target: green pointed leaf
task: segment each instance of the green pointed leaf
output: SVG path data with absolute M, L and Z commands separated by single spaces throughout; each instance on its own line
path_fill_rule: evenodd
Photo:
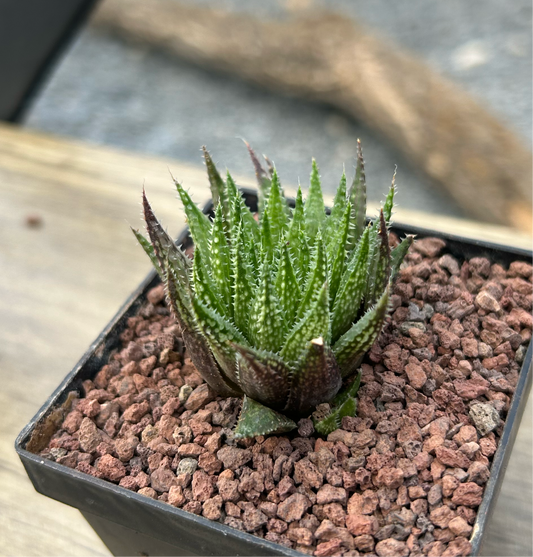
M 244 217 L 242 221 L 243 227 L 243 242 L 246 258 L 252 269 L 253 277 L 257 277 L 260 269 L 261 255 L 261 238 L 258 225 L 254 219 L 254 223 L 253 227 L 247 223 L 247 218 L 246 213 L 241 213 Z
M 363 234 L 354 254 L 343 277 L 334 303 L 332 319 L 332 338 L 334 341 L 348 329 L 356 317 L 367 285 L 367 277 L 370 229 L 368 227 Z
M 387 288 L 376 305 L 368 310 L 359 321 L 358 321 L 333 345 L 333 351 L 343 377 L 348 376 L 359 364 L 358 357 L 363 354 L 369 349 L 380 334 L 386 314 L 389 300 L 389 289 Z
M 326 436 L 342 426 L 342 418 L 347 416 L 354 417 L 356 412 L 357 403 L 355 398 L 350 397 L 340 406 L 334 409 L 328 416 L 323 419 L 318 421 L 314 421 L 315 430 L 322 435 Z
M 230 245 L 234 245 L 237 231 L 241 225 L 242 217 L 241 211 L 243 206 L 241 202 L 242 197 L 233 179 L 227 170 L 226 177 L 226 190 L 228 198 L 229 210 L 229 217 L 225 231 Z
M 230 200 L 231 206 L 230 236 L 230 246 L 233 247 L 236 245 L 237 238 L 237 234 L 242 230 L 243 224 L 242 207 L 238 197 L 240 197 L 240 193 L 237 196 Z M 231 179 L 228 172 L 227 182 L 229 185 Z
M 315 159 L 312 160 L 312 169 L 310 183 L 309 194 L 305 203 L 305 229 L 310 239 L 314 241 L 316 234 L 325 222 L 326 216 L 324 203 L 320 180 L 319 171 Z
M 384 286 L 388 281 L 390 273 L 390 249 L 388 245 L 388 230 L 387 232 L 388 221 L 391 217 L 395 190 L 394 181 L 386 198 L 384 206 L 381 210 L 378 218 L 374 220 L 370 234 L 369 269 L 368 274 L 367 289 L 365 293 L 365 307 L 367 308 L 374 304 L 377 299 L 381 294 Z M 387 246 L 383 244 L 386 236 Z M 386 224 L 383 228 L 382 219 Z M 385 228 L 385 232 L 381 231 Z
M 241 205 L 241 217 L 245 232 L 246 236 L 250 238 L 250 242 L 253 242 L 254 245 L 259 246 L 261 241 L 260 236 L 260 232 L 259 223 L 255 219 L 250 210 L 245 204 L 244 199 L 241 197 L 240 201 Z
M 167 297 L 172 314 L 180 327 L 185 346 L 192 361 L 201 376 L 214 391 L 222 396 L 239 396 L 242 392 L 238 386 L 224 377 L 214 358 L 205 338 L 198 333 L 194 315 L 187 305 L 183 303 L 182 296 L 179 292 L 179 282 L 170 267 L 165 283 Z
M 193 281 L 196 295 L 201 302 L 212 308 L 223 316 L 227 315 L 227 308 L 221 299 L 217 294 L 217 288 L 206 267 L 206 263 L 204 259 L 200 248 L 195 249 L 193 264 Z
M 247 251 L 253 251 L 255 245 L 260 244 L 260 239 L 259 226 L 250 210 L 247 206 L 243 197 L 232 177 L 228 171 L 226 178 L 227 189 L 230 205 L 230 232 L 228 237 L 232 245 L 235 244 L 237 232 L 243 226 L 247 240 Z
M 270 191 L 266 206 L 266 213 L 268 214 L 272 238 L 274 245 L 278 244 L 281 238 L 285 237 L 288 227 L 288 223 L 286 209 L 286 202 L 282 192 L 278 176 L 276 171 L 274 168 Z
M 325 436 L 342 426 L 342 417 L 354 417 L 357 407 L 357 402 L 355 397 L 359 389 L 361 378 L 361 372 L 358 375 L 349 387 L 344 389 L 331 401 L 332 409 L 329 415 L 321 420 L 316 420 L 314 424 L 316 431 Z
M 226 178 L 227 191 L 230 203 L 230 210 L 231 218 L 230 225 L 231 235 L 231 240 L 234 241 L 235 235 L 235 231 L 239 225 L 243 224 L 247 235 L 256 244 L 260 244 L 260 239 L 259 226 L 248 206 L 247 206 L 243 197 L 231 175 L 228 170 Z
M 254 334 L 253 332 L 254 343 L 258 348 L 269 351 L 278 352 L 285 335 L 286 326 L 281 309 L 279 300 L 269 262 L 265 260 L 262 270 L 260 285 L 254 306 L 253 316 L 254 326 Z
M 408 235 L 402 240 L 400 244 L 393 249 L 391 253 L 391 280 L 394 280 L 407 253 L 414 240 L 415 236 L 413 235 Z
M 251 242 L 256 245 L 260 245 L 260 236 L 259 225 L 250 209 L 246 204 L 243 196 L 229 172 L 227 172 L 226 184 L 227 184 L 228 195 L 230 199 L 230 206 L 231 220 L 230 224 L 231 236 L 230 238 L 233 242 L 235 238 L 235 231 L 239 225 L 243 224 L 245 232 L 245 236 L 249 238 Z M 250 248 L 254 247 L 251 244 Z
M 287 432 L 297 428 L 296 423 L 279 413 L 245 396 L 243 402 L 243 406 L 241 412 L 234 434 L 235 439 L 256 437 L 261 435 L 276 434 Z
M 244 245 L 244 233 L 242 227 L 239 227 L 239 232 L 233 252 L 234 284 L 234 297 L 233 301 L 234 311 L 234 321 L 237 328 L 251 341 L 250 312 L 254 298 L 254 283 L 246 256 L 246 251 Z
M 163 275 L 166 275 L 166 265 L 168 260 L 175 270 L 180 281 L 188 292 L 190 292 L 189 277 L 189 270 L 192 265 L 191 261 L 175 243 L 168 233 L 164 229 L 156 217 L 143 190 L 143 210 L 147 229 L 153 249 Z
M 373 272 L 373 276 L 369 278 L 368 289 L 365 298 L 365 305 L 367 308 L 374 304 L 382 294 L 389 282 L 391 269 L 390 264 L 391 257 L 387 227 L 383 209 L 380 213 L 379 246 Z
M 276 287 L 285 321 L 288 328 L 292 327 L 301 298 L 301 292 L 292 262 L 288 246 L 285 244 L 282 248 L 282 253 L 280 259 L 280 263 L 276 283 Z
M 289 390 L 289 382 L 290 370 L 279 356 L 271 352 L 254 349 L 233 343 L 233 348 L 237 351 L 238 375 L 239 385 L 248 396 L 275 409 L 282 409 L 285 405 Z
M 274 238 L 273 240 L 272 233 L 270 223 L 270 219 L 267 211 L 262 213 L 260 228 L 261 226 L 261 260 L 270 264 L 273 260 L 275 247 Z
M 241 344 L 246 345 L 246 341 L 244 337 L 229 320 L 225 319 L 213 309 L 203 304 L 197 297 L 192 300 L 195 319 L 198 328 L 205 338 L 216 360 L 227 378 L 233 383 L 237 383 L 236 354 L 234 349 L 230 346 L 229 342 L 235 342 Z
M 332 412 L 322 419 L 318 420 L 313 419 L 314 425 L 316 432 L 323 436 L 327 436 L 332 432 L 341 427 L 341 422 L 339 418 L 337 413 Z
M 210 155 L 205 146 L 202 147 L 207 170 L 214 207 L 221 205 L 225 223 L 225 231 L 229 232 L 228 224 L 230 220 L 230 205 L 228 193 L 226 186 L 217 169 Z
M 158 260 L 153 247 L 149 240 L 144 237 L 140 232 L 132 227 L 130 227 L 135 236 L 137 240 L 148 256 L 152 264 L 157 272 L 162 279 L 164 275 L 162 271 Z
M 359 372 L 353 382 L 346 388 L 339 392 L 331 402 L 332 406 L 336 408 L 337 407 L 342 406 L 344 402 L 350 398 L 355 398 L 359 389 L 361 381 L 362 376 L 362 372 Z
M 371 224 L 369 228 L 369 240 L 368 261 L 366 285 L 364 293 L 365 305 L 368 308 L 371 303 L 372 289 L 376 272 L 381 240 L 379 233 L 380 229 L 380 219 L 378 216 Z
M 232 200 L 232 219 L 230 237 L 231 243 L 233 247 L 236 245 L 238 232 L 242 232 L 243 237 L 240 249 L 244 250 L 243 254 L 247 264 L 252 265 L 254 273 L 257 273 L 259 266 L 259 258 L 257 253 L 261 246 L 261 237 L 258 223 L 249 209 L 246 205 L 241 193 L 237 190 L 237 194 Z M 233 191 L 235 185 L 229 173 L 227 176 L 228 192 Z
M 348 244 L 347 249 L 349 254 L 355 247 L 357 242 L 363 233 L 366 226 L 366 179 L 365 175 L 364 162 L 360 140 L 358 141 L 357 163 L 355 176 L 349 191 L 348 196 L 352 205 L 352 224 L 348 239 Z
M 295 202 L 295 206 L 287 240 L 292 257 L 292 259 L 295 263 L 296 271 L 300 286 L 304 287 L 307 274 L 309 269 L 310 253 L 309 247 L 306 238 L 305 226 L 304 207 L 301 188 L 299 187 Z
M 231 316 L 233 312 L 232 299 L 232 279 L 230 265 L 230 252 L 225 233 L 224 220 L 220 203 L 215 210 L 215 216 L 212 227 L 212 231 L 210 245 L 210 263 L 215 284 L 223 303 L 227 309 L 227 314 Z
M 297 322 L 289 334 L 280 354 L 283 359 L 290 363 L 295 362 L 299 359 L 302 353 L 306 348 L 308 343 L 311 339 L 320 337 L 324 338 L 329 343 L 330 334 L 329 293 L 327 283 L 325 283 L 315 304 L 303 318 Z
M 195 204 L 179 182 L 175 181 L 175 184 L 179 195 L 182 202 L 193 241 L 198 246 L 202 249 L 203 253 L 209 253 L 209 240 L 211 232 L 211 223 L 208 218 Z
M 165 290 L 167 295 L 167 300 L 169 303 L 170 310 L 182 329 L 187 328 L 192 331 L 196 329 L 196 321 L 192 307 L 190 292 L 185 288 L 181 280 L 173 268 L 168 263 L 168 258 L 165 267 L 167 270 L 164 279 Z
M 327 259 L 326 252 L 320 230 L 316 237 L 316 241 L 306 286 L 304 292 L 303 299 L 298 309 L 297 316 L 298 319 L 302 318 L 305 313 L 314 305 L 322 289 L 323 285 L 327 280 Z
M 249 144 L 245 140 L 244 142 L 249 152 L 255 171 L 259 187 L 259 198 L 258 209 L 260 214 L 263 212 L 265 201 L 269 196 L 271 184 L 271 179 L 269 175 L 264 169 L 255 153 Z
M 325 237 L 328 248 L 328 254 L 331 250 L 330 244 L 335 242 L 337 234 L 337 230 L 343 217 L 347 201 L 346 192 L 346 175 L 344 170 L 334 199 L 334 202 L 330 214 L 326 220 L 326 224 L 325 228 L 326 232 Z
M 242 197 L 236 184 L 229 171 L 226 171 L 226 190 L 228 198 L 229 208 L 229 212 L 231 216 L 236 200 Z M 231 220 L 230 218 L 230 222 L 234 222 Z
M 330 269 L 329 273 L 330 279 L 330 306 L 332 309 L 345 267 L 346 259 L 346 245 L 350 226 L 351 206 L 350 201 L 345 205 L 345 210 L 341 220 L 337 223 L 337 227 L 335 241 L 332 245 L 329 261 L 330 261 Z
M 326 344 L 322 337 L 318 337 L 307 343 L 306 349 L 295 367 L 291 382 L 289 395 L 285 411 L 290 414 L 299 415 L 309 414 L 317 405 L 332 398 L 338 391 L 342 384 L 341 376 L 330 346 Z
M 392 184 L 383 206 L 383 210 L 385 221 L 389 227 L 392 215 L 392 211 L 394 206 L 394 197 L 396 188 L 395 185 L 396 170 L 395 169 L 392 180 Z

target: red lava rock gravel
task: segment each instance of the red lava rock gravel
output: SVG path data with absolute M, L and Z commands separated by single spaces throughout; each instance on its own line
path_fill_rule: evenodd
M 443 240 L 427 238 L 416 241 L 399 273 L 391 299 L 393 310 L 381 335 L 363 362 L 357 417 L 343 419 L 342 427 L 323 440 L 316 435 L 310 419 L 300 419 L 297 431 L 287 435 L 236 441 L 231 434 L 242 402 L 238 399 L 217 397 L 203 381 L 185 351 L 177 328 L 164 304 L 163 287 L 153 288 L 138 315 L 129 319 L 121 336 L 122 346 L 92 380 L 84 381 L 82 393 L 41 456 L 155 499 L 308 554 L 319 556 L 467 556 L 471 550 L 469 539 L 484 489 L 531 333 L 532 266 L 525 262 L 513 262 L 507 270 L 480 257 L 461 262 L 446 252 Z

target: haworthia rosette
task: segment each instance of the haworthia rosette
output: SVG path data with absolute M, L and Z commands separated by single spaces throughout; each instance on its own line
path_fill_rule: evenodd
M 366 186 L 362 151 L 358 143 L 356 175 L 347 193 L 345 175 L 341 179 L 330 216 L 326 216 L 317 164 L 313 161 L 309 194 L 305 201 L 299 188 L 293 212 L 289 210 L 275 168 L 267 158 L 265 168 L 249 147 L 260 186 L 259 220 L 252 214 L 229 172 L 222 180 L 208 152 L 204 153 L 215 209 L 212 221 L 198 208 L 180 184 L 176 183 L 196 249 L 194 263 L 176 245 L 157 220 L 145 197 L 143 203 L 149 239 L 134 231 L 136 237 L 164 281 L 171 311 L 180 326 L 188 353 L 200 373 L 214 390 L 224 396 L 246 395 L 235 434 L 237 438 L 288 431 L 297 425 L 289 418 L 309 415 L 318 404 L 329 401 L 332 406 L 330 414 L 314 421 L 317 432 L 325 435 L 341 424 L 342 418 L 355 413 L 357 387 L 355 383 L 336 397 L 343 377 L 348 377 L 360 364 L 362 357 L 378 336 L 386 315 L 390 285 L 412 241 L 412 237 L 406 238 L 390 253 L 387 230 L 393 210 L 394 180 L 379 218 L 366 227 Z

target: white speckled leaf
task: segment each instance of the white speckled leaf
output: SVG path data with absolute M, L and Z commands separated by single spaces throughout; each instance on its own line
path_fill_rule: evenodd
M 289 382 L 290 370 L 279 356 L 271 352 L 252 348 L 233 343 L 233 347 L 237 351 L 238 375 L 238 381 L 240 386 L 246 394 L 254 399 L 275 409 L 282 409 L 285 405 L 289 390 Z
M 326 217 L 326 223 L 324 227 L 325 233 L 325 239 L 328 246 L 328 253 L 332 252 L 332 242 L 336 245 L 335 241 L 337 236 L 337 230 L 344 213 L 347 201 L 346 192 L 346 175 L 344 170 L 334 199 L 334 202 L 330 215 Z
M 216 207 L 215 216 L 212 227 L 210 242 L 210 260 L 213 277 L 219 294 L 227 310 L 228 315 L 233 315 L 232 296 L 231 290 L 232 288 L 232 276 L 230 270 L 230 253 L 224 228 L 224 218 L 221 203 Z
M 319 337 L 308 342 L 305 351 L 296 365 L 291 381 L 289 395 L 285 411 L 290 414 L 299 415 L 310 414 L 316 406 L 325 400 L 331 399 L 338 391 L 342 384 L 342 380 L 339 369 L 331 349 L 325 342 L 323 338 Z
M 294 363 L 299 359 L 302 353 L 306 348 L 309 341 L 314 338 L 323 337 L 325 341 L 329 343 L 330 335 L 329 294 L 327 283 L 325 283 L 322 288 L 318 298 L 314 305 L 302 319 L 298 321 L 289 334 L 284 346 L 280 354 L 289 364 Z
M 280 258 L 280 264 L 276 281 L 276 287 L 285 321 L 288 330 L 292 327 L 301 298 L 300 288 L 297 280 L 288 246 L 285 244 L 282 248 L 282 252 Z
M 367 228 L 363 234 L 352 259 L 344 275 L 337 293 L 333 309 L 332 322 L 332 339 L 334 341 L 347 330 L 356 318 L 367 284 L 368 257 L 369 247 L 369 229 Z
M 323 198 L 318 167 L 316 162 L 313 158 L 312 165 L 309 193 L 305 203 L 304 214 L 305 212 L 305 225 L 306 233 L 313 243 L 318 231 L 322 226 L 326 218 L 325 208 Z
M 333 351 L 343 377 L 347 376 L 354 370 L 354 366 L 358 365 L 358 356 L 365 353 L 369 349 L 380 334 L 386 314 L 389 300 L 389 289 L 387 288 L 376 305 L 368 310 L 333 346 Z
M 355 176 L 349 191 L 348 196 L 352 204 L 352 223 L 350 230 L 347 249 L 349 253 L 355 249 L 356 243 L 361 236 L 365 228 L 366 220 L 366 179 L 365 175 L 364 162 L 360 140 L 358 141 L 357 163 Z
M 345 206 L 345 210 L 341 220 L 338 222 L 335 240 L 331 253 L 329 261 L 330 265 L 329 270 L 330 296 L 330 307 L 333 308 L 336 295 L 339 287 L 346 262 L 346 246 L 349 230 L 351 210 L 351 205 L 349 201 Z
M 306 285 L 303 291 L 304 292 L 302 301 L 298 309 L 297 314 L 298 319 L 302 318 L 310 309 L 315 303 L 321 291 L 323 284 L 327 281 L 328 277 L 327 256 L 320 230 L 316 236 L 316 241 L 310 265 L 310 269 Z
M 254 307 L 253 315 L 249 317 L 254 320 L 254 343 L 257 348 L 264 350 L 275 352 L 279 351 L 286 332 L 287 323 L 284 319 L 269 262 L 265 261 L 263 265 L 260 284 Z
M 262 435 L 277 434 L 291 431 L 297 427 L 296 423 L 285 416 L 245 396 L 243 402 L 243 406 L 241 412 L 234 434 L 234 438 L 250 438 Z
M 288 230 L 288 221 L 286 207 L 286 201 L 283 195 L 276 170 L 274 169 L 272 177 L 271 186 L 266 206 L 266 211 L 268 214 L 273 244 L 277 245 L 281 238 L 284 238 Z
M 230 342 L 236 342 L 240 344 L 246 345 L 246 341 L 244 337 L 231 322 L 225 319 L 213 309 L 203 304 L 198 298 L 193 298 L 193 310 L 197 326 L 202 334 L 205 338 L 218 363 L 224 372 L 233 383 L 238 383 L 236 369 L 236 357 L 235 350 L 231 347 Z
M 301 188 L 299 186 L 298 190 L 292 219 L 289 229 L 289 233 L 287 239 L 288 245 L 295 264 L 295 269 L 301 290 L 305 285 L 305 281 L 309 270 L 310 252 L 306 236 L 305 227 L 304 206 Z

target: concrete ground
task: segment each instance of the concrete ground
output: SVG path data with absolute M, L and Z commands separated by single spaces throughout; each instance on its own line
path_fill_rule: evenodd
M 206 144 L 219 164 L 237 173 L 250 173 L 251 167 L 239 137 L 244 137 L 259 151 L 267 154 L 275 161 L 283 181 L 307 185 L 311 157 L 315 156 L 321 168 L 325 190 L 334 191 L 345 163 L 348 173 L 352 170 L 357 136 L 363 140 L 370 197 L 378 200 L 388 188 L 394 165 L 398 165 L 399 203 L 405 207 L 443 214 L 461 215 L 462 211 L 445 192 L 439 191 L 422 175 L 370 130 L 342 113 L 331 108 L 269 93 L 230 77 L 210 73 L 145 47 L 125 44 L 112 36 L 101 34 L 89 26 L 83 30 L 60 61 L 25 118 L 25 125 L 46 131 L 125 148 L 200 163 L 199 146 Z M 284 17 L 288 10 L 305 7 L 328 7 L 367 23 L 385 38 L 409 49 L 424 59 L 436 70 L 452 78 L 488 106 L 530 144 L 532 135 L 531 4 L 528 0 L 451 0 L 444 2 L 437 0 L 337 0 L 333 1 L 291 0 L 265 2 L 261 0 L 227 0 L 215 2 L 218 7 L 252 12 L 261 17 Z M 200 0 L 205 4 L 215 5 L 214 0 Z

